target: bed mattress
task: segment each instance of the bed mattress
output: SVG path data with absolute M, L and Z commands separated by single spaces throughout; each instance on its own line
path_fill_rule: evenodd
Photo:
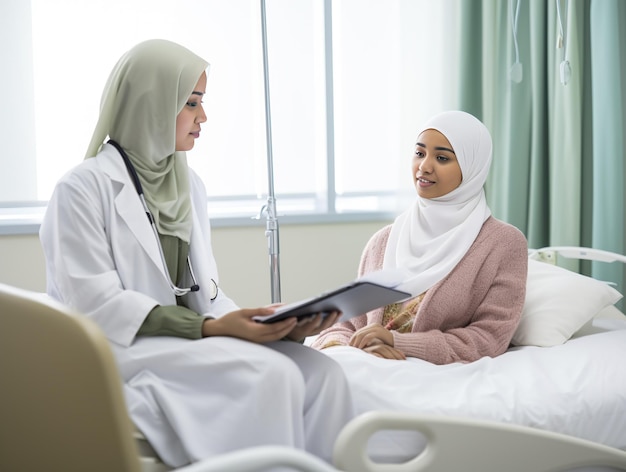
M 497 358 L 484 358 L 468 364 L 458 363 L 439 366 L 414 358 L 403 361 L 382 359 L 354 348 L 343 346 L 329 348 L 323 351 L 341 364 L 351 385 L 358 413 L 374 410 L 403 411 L 485 419 L 528 426 L 566 434 L 626 450 L 626 319 L 604 319 L 598 318 L 587 328 L 588 334 L 571 339 L 564 344 L 547 348 L 526 346 L 513 348 Z M 426 441 L 415 432 L 382 431 L 371 437 L 368 450 L 373 459 L 385 462 L 397 462 L 411 457 L 421 450 Z

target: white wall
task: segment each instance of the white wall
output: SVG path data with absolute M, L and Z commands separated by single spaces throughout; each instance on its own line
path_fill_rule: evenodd
M 355 278 L 361 252 L 370 235 L 389 222 L 375 222 L 280 226 L 280 261 L 282 302 L 291 302 L 312 296 Z M 214 250 L 220 273 L 220 287 L 242 307 L 252 307 L 271 303 L 269 259 L 265 225 L 256 227 L 214 228 L 212 233 Z M 45 291 L 45 264 L 41 247 L 37 235 L 0 235 L 0 282 L 35 291 Z

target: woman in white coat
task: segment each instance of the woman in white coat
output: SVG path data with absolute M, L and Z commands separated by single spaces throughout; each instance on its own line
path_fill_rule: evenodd
M 299 325 L 294 318 L 271 324 L 256 323 L 253 316 L 270 314 L 276 307 L 241 309 L 218 288 L 219 279 L 211 245 L 206 192 L 200 179 L 187 165 L 185 152 L 192 148 L 206 118 L 201 102 L 206 88 L 208 63 L 180 45 L 164 40 L 150 40 L 135 46 L 118 61 L 104 88 L 100 116 L 84 161 L 59 180 L 49 204 L 39 233 L 46 259 L 48 294 L 90 317 L 104 330 L 118 361 L 130 416 L 167 464 L 178 466 L 227 451 L 264 444 L 290 445 L 330 460 L 335 437 L 354 412 L 349 392 L 342 370 L 327 357 L 295 341 L 316 334 L 336 321 L 337 313 L 323 320 L 319 315 Z

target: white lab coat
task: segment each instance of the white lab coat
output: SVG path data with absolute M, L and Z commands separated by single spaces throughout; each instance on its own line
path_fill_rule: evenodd
M 111 145 L 105 145 L 95 158 L 88 159 L 64 176 L 58 184 L 49 203 L 40 232 L 40 237 L 46 259 L 48 294 L 93 319 L 109 339 L 119 365 L 130 416 L 166 463 L 177 466 L 227 451 L 264 444 L 280 444 L 305 449 L 329 461 L 334 441 L 339 431 L 354 414 L 350 394 L 342 369 L 325 355 L 296 343 L 279 341 L 264 346 L 225 336 L 193 340 L 171 337 L 134 337 L 147 315 L 155 305 L 174 305 L 176 301 L 167 281 L 154 234 L 121 157 Z M 200 291 L 186 295 L 188 306 L 200 314 L 218 317 L 236 309 L 237 305 L 221 291 L 212 303 L 208 288 L 212 277 L 219 285 L 217 270 L 211 247 L 206 192 L 200 178 L 190 170 L 193 223 L 190 246 L 190 256 Z
M 157 305 L 175 305 L 176 301 L 168 283 L 158 250 L 157 242 L 123 161 L 113 146 L 106 144 L 97 157 L 87 160 L 62 178 L 50 201 L 39 233 L 47 260 L 48 293 L 91 317 L 103 328 L 107 337 L 114 343 L 124 346 L 130 345 L 149 311 Z M 190 256 L 200 291 L 186 295 L 189 308 L 199 313 L 217 317 L 238 308 L 221 290 L 215 301 L 211 302 L 209 288 L 211 277 L 219 284 L 216 265 L 210 245 L 210 225 L 207 213 L 207 201 L 204 186 L 197 174 L 190 170 L 193 223 L 190 245 Z

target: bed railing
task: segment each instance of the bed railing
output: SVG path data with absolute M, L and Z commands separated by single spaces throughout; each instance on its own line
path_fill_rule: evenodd
M 556 264 L 557 256 L 562 256 L 567 258 L 597 261 L 610 263 L 616 261 L 626 263 L 626 256 L 613 252 L 597 249 L 581 247 L 559 246 L 552 246 L 538 249 L 529 249 L 529 256 L 534 259 Z

